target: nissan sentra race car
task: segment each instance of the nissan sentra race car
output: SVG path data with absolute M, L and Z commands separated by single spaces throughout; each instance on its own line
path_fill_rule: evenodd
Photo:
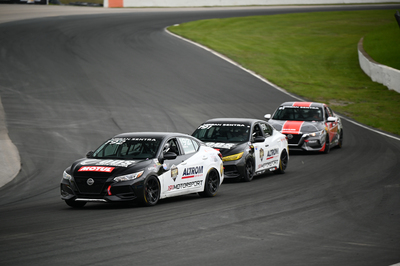
M 145 206 L 155 205 L 159 199 L 193 193 L 197 193 L 201 196 L 211 197 L 215 195 L 224 179 L 222 158 L 221 153 L 205 145 L 197 139 L 185 134 L 175 133 L 123 133 L 115 136 L 108 140 L 93 152 L 89 152 L 85 158 L 79 159 L 64 171 L 60 186 L 62 200 L 72 207 L 82 207 L 88 202 L 122 202 L 138 200 Z
M 326 104 L 313 102 L 285 102 L 279 106 L 272 116 L 268 114 L 264 116 L 272 126 L 287 136 L 290 150 L 317 151 L 328 153 L 332 147 L 336 146 L 341 149 L 343 142 L 343 126 L 340 117 L 335 114 Z
M 287 166 L 289 158 L 288 147 L 286 136 L 277 131 L 265 121 L 255 119 L 233 118 L 218 118 L 209 120 L 199 126 L 191 135 L 201 140 L 208 146 L 220 151 L 223 157 L 224 172 L 225 178 L 229 178 L 247 181 L 251 181 L 254 176 L 267 172 L 284 173 Z

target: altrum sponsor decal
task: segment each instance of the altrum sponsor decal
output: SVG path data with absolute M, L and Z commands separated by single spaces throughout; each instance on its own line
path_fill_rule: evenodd
M 268 151 L 267 156 L 267 160 L 271 159 L 277 155 L 279 155 L 279 149 L 277 148 L 273 149 L 272 149 Z
M 196 177 L 201 176 L 203 173 L 203 166 L 196 166 L 198 167 L 193 167 L 185 168 L 183 172 L 182 179 L 184 179 Z
M 185 183 L 173 185 L 168 186 L 168 191 L 183 189 L 189 188 L 202 186 L 203 181 L 201 180 L 199 181 L 187 182 Z
M 286 121 L 283 126 L 282 129 L 282 133 L 287 134 L 301 134 L 300 129 L 301 131 L 302 124 L 303 126 L 304 121 Z
M 111 173 L 114 169 L 116 167 L 111 167 L 93 166 L 83 166 L 77 171 L 80 172 L 102 172 Z

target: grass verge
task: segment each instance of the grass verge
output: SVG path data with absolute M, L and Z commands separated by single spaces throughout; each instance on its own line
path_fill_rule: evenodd
M 358 41 L 365 36 L 364 44 L 367 52 L 377 61 L 383 63 L 382 54 L 377 60 L 374 56 L 383 50 L 379 43 L 383 38 L 389 47 L 395 49 L 399 47 L 396 37 L 388 39 L 387 35 L 393 35 L 393 30 L 400 30 L 394 17 L 395 10 L 376 10 L 374 11 L 354 11 L 307 13 L 207 20 L 197 21 L 169 27 L 170 31 L 204 45 L 221 53 L 290 92 L 309 100 L 328 103 L 335 111 L 362 123 L 385 131 L 400 135 L 400 94 L 389 90 L 382 85 L 371 81 L 369 77 L 361 70 L 358 60 L 357 47 Z M 399 62 L 400 52 L 395 54 Z M 392 49 L 389 53 L 393 56 Z

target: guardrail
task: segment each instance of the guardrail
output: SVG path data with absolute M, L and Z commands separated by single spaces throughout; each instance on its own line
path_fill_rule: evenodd
M 215 6 L 255 6 L 259 5 L 263 6 L 274 5 L 289 5 L 322 4 L 355 4 L 378 3 L 386 3 L 391 1 L 385 0 L 150 0 L 104 0 L 104 7 L 198 7 Z
M 365 51 L 363 47 L 363 38 L 361 38 L 358 44 L 358 54 L 360 66 L 363 71 L 370 77 L 372 81 L 382 84 L 387 87 L 391 90 L 394 90 L 400 93 L 400 70 L 399 70 L 380 64 L 372 59 Z

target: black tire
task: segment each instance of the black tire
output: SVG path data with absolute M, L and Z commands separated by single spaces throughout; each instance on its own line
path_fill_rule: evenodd
M 279 162 L 279 168 L 272 173 L 279 174 L 284 174 L 288 164 L 288 154 L 286 150 L 283 150 L 281 154 Z
M 212 197 L 216 195 L 220 185 L 220 178 L 218 173 L 219 172 L 214 169 L 211 169 L 208 173 L 206 178 L 205 181 L 204 190 L 203 192 L 199 192 L 199 195 L 203 197 Z
M 149 176 L 144 182 L 143 190 L 143 194 L 141 198 L 139 199 L 141 204 L 144 206 L 152 206 L 156 205 L 160 198 L 160 193 L 161 189 L 160 188 L 160 184 L 158 178 L 154 176 Z
M 252 160 L 250 159 L 249 158 L 246 162 L 245 167 L 245 172 L 243 178 L 243 179 L 245 182 L 249 182 L 253 180 L 254 176 L 254 165 Z
M 326 132 L 326 137 L 325 148 L 323 152 L 324 154 L 328 154 L 330 151 L 330 145 L 329 134 L 330 133 Z
M 338 143 L 337 147 L 340 148 L 338 149 L 342 148 L 343 142 L 343 133 L 341 130 Z
M 65 200 L 65 203 L 69 206 L 75 208 L 81 208 L 85 206 L 87 202 L 83 201 L 67 200 Z

